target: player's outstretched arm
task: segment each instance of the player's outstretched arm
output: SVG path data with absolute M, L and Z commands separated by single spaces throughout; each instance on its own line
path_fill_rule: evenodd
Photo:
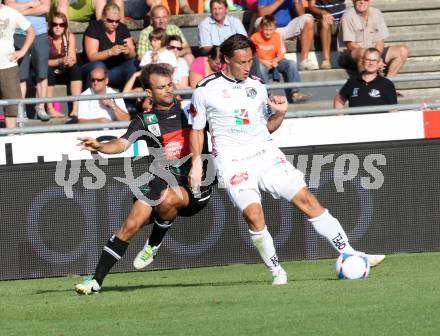
M 274 113 L 270 116 L 267 123 L 267 127 L 270 133 L 272 133 L 278 129 L 283 121 L 288 108 L 288 103 L 286 97 L 282 96 L 269 96 L 268 100 L 268 104 Z
M 107 154 L 115 154 L 124 152 L 128 148 L 130 144 L 128 140 L 122 138 L 114 139 L 108 142 L 98 142 L 95 138 L 89 137 L 77 137 L 81 142 L 77 145 L 81 147 L 80 150 L 96 151 Z
M 190 133 L 190 147 L 192 164 L 191 169 L 188 176 L 189 180 L 189 184 L 194 191 L 198 191 L 201 184 L 203 168 L 201 154 L 203 149 L 204 141 L 204 129 L 192 129 Z

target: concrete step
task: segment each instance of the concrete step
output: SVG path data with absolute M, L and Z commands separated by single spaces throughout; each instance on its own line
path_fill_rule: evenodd
M 440 4 L 438 0 L 419 0 L 415 1 L 403 0 L 375 0 L 372 4 L 372 6 L 380 9 L 381 11 L 386 12 L 408 11 L 413 10 L 423 10 L 440 9 Z M 348 8 L 352 7 L 353 5 L 352 1 L 345 1 Z
M 387 39 L 387 42 L 415 41 L 426 40 L 440 40 L 440 25 L 419 25 L 415 26 L 409 26 L 389 27 L 390 35 Z
M 421 56 L 440 56 L 440 40 L 424 40 L 422 41 L 406 41 L 402 43 L 409 47 L 410 51 L 410 57 Z M 388 46 L 396 44 L 395 42 L 389 42 L 387 41 L 384 46 Z M 439 28 L 440 30 L 440 25 Z
M 410 11 L 388 12 L 384 13 L 385 21 L 388 27 L 399 26 L 408 26 L 424 24 L 426 25 L 429 24 L 440 24 L 440 3 L 438 9 L 422 10 Z

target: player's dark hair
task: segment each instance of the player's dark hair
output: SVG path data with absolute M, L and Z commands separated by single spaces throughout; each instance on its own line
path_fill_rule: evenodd
M 142 86 L 144 90 L 146 89 L 150 89 L 152 88 L 152 84 L 150 79 L 153 74 L 160 76 L 173 78 L 172 77 L 173 73 L 173 69 L 171 65 L 166 63 L 157 63 L 153 64 L 149 64 L 142 69 L 141 74 L 139 79 Z
M 232 35 L 227 39 L 220 45 L 220 51 L 222 55 L 222 59 L 223 61 L 223 56 L 227 56 L 228 58 L 232 58 L 234 54 L 235 50 L 247 49 L 250 48 L 252 52 L 252 54 L 255 54 L 256 49 L 254 44 L 247 36 L 240 34 L 236 34 Z

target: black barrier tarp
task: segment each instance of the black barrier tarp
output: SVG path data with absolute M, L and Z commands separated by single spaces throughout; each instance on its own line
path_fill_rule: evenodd
M 440 212 L 438 204 L 440 197 L 440 140 L 435 140 L 410 141 L 284 149 L 288 159 L 304 171 L 311 190 L 342 224 L 355 248 L 372 253 L 423 252 L 440 250 Z M 105 165 L 95 160 L 93 164 L 105 174 L 105 182 L 102 188 L 92 189 L 84 187 L 84 178 L 92 178 L 89 182 L 96 183 L 96 177 L 86 167 L 86 162 L 69 162 L 64 178 L 69 177 L 71 165 L 80 165 L 78 180 L 72 187 L 72 199 L 66 195 L 66 189 L 56 183 L 56 163 L 46 163 L 0 166 L 0 178 L 3 183 L 0 193 L 1 206 L 0 245 L 0 280 L 92 273 L 105 243 L 127 215 L 132 203 L 132 194 L 129 187 L 113 177 L 125 177 L 124 159 L 110 159 Z M 164 269 L 261 262 L 251 243 L 245 222 L 230 202 L 224 190 L 216 188 L 210 203 L 200 214 L 189 219 L 179 218 L 167 236 L 154 263 L 149 269 Z M 267 225 L 273 236 L 280 260 L 296 260 L 335 257 L 335 253 L 326 241 L 318 236 L 300 213 L 285 200 L 273 200 L 271 196 L 263 194 Z M 148 236 L 151 227 L 144 227 L 132 241 L 124 258 L 112 270 L 117 272 L 133 271 L 132 260 Z M 130 163 L 137 177 L 148 168 L 149 158 Z M 383 178 L 383 182 L 378 189 L 376 185 Z

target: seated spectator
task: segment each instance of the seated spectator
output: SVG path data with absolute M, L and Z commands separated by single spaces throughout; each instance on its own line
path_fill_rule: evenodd
M 123 99 L 103 99 L 101 100 L 93 100 L 79 101 L 78 112 L 78 123 L 91 123 L 117 121 L 125 121 L 131 119 L 128 113 Z M 82 93 L 80 95 L 99 95 L 115 93 L 117 92 L 108 86 L 109 80 L 107 74 L 107 70 L 104 68 L 95 68 L 90 73 L 91 87 Z
M 221 55 L 219 46 L 213 46 L 208 56 L 203 56 L 197 57 L 191 66 L 189 76 L 190 87 L 195 88 L 198 82 L 204 78 L 214 73 L 226 69 L 226 64 L 222 63 Z
M 323 58 L 320 68 L 323 69 L 331 69 L 330 54 L 332 36 L 337 33 L 340 20 L 346 9 L 345 0 L 309 0 L 309 10 L 319 23 L 319 30 L 322 48 Z
M 25 16 L 31 23 L 35 30 L 36 34 L 35 38 L 31 47 L 18 63 L 20 67 L 20 85 L 22 97 L 26 97 L 27 91 L 27 83 L 32 79 L 31 74 L 31 65 L 36 78 L 36 87 L 37 97 L 42 98 L 46 98 L 48 83 L 47 79 L 48 67 L 48 52 L 49 54 L 46 15 L 49 11 L 50 7 L 50 0 L 33 1 L 31 0 L 5 0 L 6 5 L 11 7 L 17 10 Z M 15 31 L 14 42 L 16 49 L 22 49 L 27 38 L 26 37 L 27 32 L 20 29 Z M 44 103 L 35 105 L 35 110 L 37 117 L 43 121 L 47 121 L 51 118 L 46 112 Z
M 121 8 L 121 12 L 124 13 L 124 17 L 129 17 L 133 19 L 144 19 L 146 15 L 149 15 L 150 11 L 154 6 L 161 5 L 163 1 L 161 0 L 114 0 L 115 3 Z
M 25 55 L 31 46 L 35 37 L 35 30 L 29 21 L 18 11 L 10 7 L 4 5 L 0 3 L 0 42 L 1 46 L 0 53 L 0 99 L 21 99 L 20 86 L 19 69 L 17 61 Z M 18 111 L 17 105 L 4 105 L 5 121 L 6 128 L 16 128 L 16 119 Z M 19 28 L 27 33 L 23 44 L 21 48 L 16 51 L 14 47 L 14 40 L 13 36 L 16 28 Z
M 258 32 L 254 33 L 251 37 L 252 42 L 255 44 L 260 63 L 260 71 L 264 82 L 268 84 L 270 75 L 278 77 L 280 73 L 282 74 L 286 82 L 299 82 L 300 80 L 299 74 L 297 68 L 296 61 L 288 60 L 284 57 L 285 51 L 285 47 L 280 35 L 276 30 L 276 21 L 273 15 L 264 15 L 260 21 L 260 27 Z M 300 103 L 309 100 L 311 96 L 300 93 L 298 89 L 285 89 L 286 96 L 289 103 Z
M 192 53 L 189 45 L 182 32 L 178 26 L 169 23 L 170 15 L 168 10 L 164 5 L 159 5 L 151 8 L 151 16 L 152 24 L 147 27 L 140 32 L 139 38 L 137 46 L 137 51 L 138 59 L 140 60 L 148 50 L 152 50 L 152 47 L 148 37 L 149 35 L 154 29 L 159 28 L 165 29 L 167 35 L 179 35 L 183 42 L 183 49 L 180 51 L 179 56 L 184 57 L 188 64 L 191 65 L 194 60 L 194 57 Z
M 80 68 L 77 63 L 75 37 L 73 33 L 67 31 L 68 27 L 67 17 L 62 13 L 56 12 L 53 16 L 49 25 L 49 58 L 48 81 L 48 97 L 52 97 L 54 92 L 54 86 L 62 84 L 70 86 L 70 94 L 75 96 L 81 94 L 82 84 Z M 64 118 L 64 114 L 57 112 L 54 108 L 52 103 L 47 103 L 47 111 L 50 117 L 57 118 Z M 78 102 L 74 101 L 72 104 L 72 109 L 69 115 L 73 117 L 77 116 Z
M 317 66 L 313 61 L 308 58 L 309 52 L 313 43 L 314 31 L 314 18 L 309 14 L 305 14 L 305 10 L 302 4 L 302 0 L 258 0 L 258 11 L 260 16 L 268 15 L 272 15 L 275 17 L 277 24 L 277 32 L 281 35 L 282 41 L 299 37 L 301 45 L 301 57 L 300 70 L 315 70 L 319 68 Z M 256 28 L 258 27 L 260 18 L 255 21 Z
M 173 69 L 177 67 L 177 61 L 175 56 L 173 52 L 167 49 L 167 36 L 165 30 L 161 28 L 157 28 L 149 34 L 149 39 L 152 46 L 152 50 L 147 51 L 144 55 L 140 63 L 140 66 L 145 66 L 151 63 L 165 63 L 170 64 Z
M 334 99 L 334 108 L 344 108 L 347 99 L 350 107 L 384 105 L 397 104 L 397 94 L 393 83 L 388 79 L 379 75 L 380 55 L 381 55 L 380 51 L 374 48 L 369 48 L 364 52 L 362 62 L 363 71 L 359 76 L 350 78 L 344 85 Z
M 183 47 L 183 43 L 181 38 L 177 35 L 169 35 L 168 38 L 168 42 L 167 49 L 173 52 L 176 58 L 177 62 L 177 66 L 173 74 L 173 83 L 177 89 L 184 89 L 189 88 L 189 68 L 187 63 L 184 58 L 179 56 L 179 54 Z
M 363 65 L 364 54 L 366 49 L 371 48 L 377 48 L 381 54 L 381 59 L 379 65 L 379 71 L 385 71 L 389 77 L 396 75 L 404 64 L 408 56 L 409 52 L 408 48 L 404 45 L 395 45 L 388 47 L 383 46 L 385 39 L 389 36 L 389 32 L 382 14 L 380 10 L 369 6 L 371 2 L 364 0 L 353 0 L 354 7 L 346 11 L 341 20 L 341 29 L 339 33 L 339 37 L 340 45 L 346 48 L 346 52 L 342 54 L 341 62 L 341 66 L 348 67 L 345 61 L 349 58 L 348 62 L 353 61 L 359 73 L 364 70 Z
M 198 26 L 198 34 L 199 46 L 205 55 L 209 54 L 210 51 L 213 46 L 218 46 L 225 40 L 232 35 L 238 33 L 247 36 L 247 33 L 241 21 L 235 17 L 228 15 L 228 5 L 226 0 L 210 0 L 210 5 L 211 15 L 200 22 Z
M 100 20 L 101 18 L 103 9 L 107 2 L 107 0 L 52 0 L 52 6 L 51 12 L 60 12 L 64 14 L 70 21 L 85 22 L 91 21 L 93 19 Z
M 87 76 L 91 70 L 97 67 L 104 67 L 108 70 L 109 86 L 116 88 L 121 89 L 125 83 L 138 69 L 134 42 L 126 25 L 120 22 L 121 16 L 119 7 L 115 4 L 110 2 L 104 6 L 102 19 L 98 21 L 91 21 L 84 34 L 83 45 L 84 58 L 90 63 L 83 65 L 82 70 L 83 78 L 87 78 Z M 87 87 L 91 84 L 87 82 Z

